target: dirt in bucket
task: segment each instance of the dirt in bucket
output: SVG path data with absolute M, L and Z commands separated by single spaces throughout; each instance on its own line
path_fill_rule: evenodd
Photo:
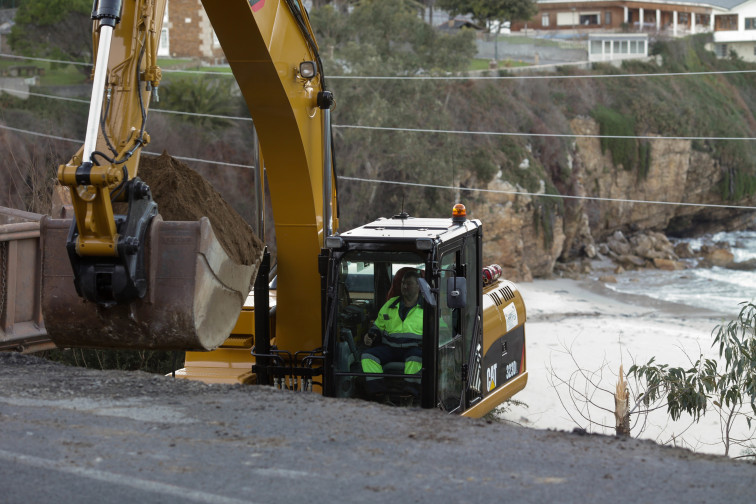
M 205 215 L 210 221 L 214 232 L 226 253 L 237 263 L 247 265 L 254 264 L 260 255 L 264 245 L 257 237 L 249 225 L 220 195 L 204 178 L 183 163 L 164 152 L 161 156 L 141 155 L 137 176 L 149 185 L 154 199 L 158 204 L 158 211 L 164 221 L 196 221 Z

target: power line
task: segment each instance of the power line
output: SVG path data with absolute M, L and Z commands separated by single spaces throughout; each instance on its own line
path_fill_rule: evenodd
M 734 70 L 728 71 L 683 72 L 677 73 L 673 72 L 655 73 L 608 74 L 563 75 L 514 75 L 492 76 L 363 76 L 335 75 L 329 76 L 329 79 L 362 80 L 416 80 L 420 81 L 427 80 L 523 80 L 552 79 L 579 79 L 604 78 L 660 77 L 714 75 L 741 74 L 756 73 L 756 70 Z
M 542 193 L 536 193 L 524 191 L 518 191 L 472 188 L 416 183 L 408 182 L 390 181 L 344 176 L 338 176 L 340 180 L 352 181 L 427 188 L 443 189 L 459 191 L 478 192 L 499 194 L 557 198 L 561 199 L 584 200 L 609 202 L 651 204 L 715 208 L 756 210 L 756 207 L 750 206 L 712 204 L 699 203 L 673 202 L 647 200 L 640 200 L 616 198 L 609 198 L 588 196 L 566 195 Z
M 19 133 L 24 134 L 41 137 L 70 142 L 83 143 L 83 141 L 74 139 L 36 132 L 12 127 L 5 125 L 0 124 L 0 129 L 3 129 Z
M 576 200 L 597 201 L 620 203 L 627 203 L 650 204 L 681 206 L 709 208 L 754 210 L 756 207 L 750 206 L 678 202 L 597 197 L 589 196 L 565 195 L 529 192 L 525 191 L 472 188 L 420 183 L 392 181 L 345 176 L 336 176 L 339 180 L 370 183 L 459 191 L 489 193 L 497 194 L 555 198 Z M 171 156 L 176 159 L 249 169 L 255 169 L 253 165 L 240 164 L 177 156 Z M 83 141 L 51 135 L 0 125 L 0 129 L 5 129 L 20 133 L 66 141 L 70 142 L 83 143 Z M 157 153 L 144 151 L 145 154 L 158 155 Z
M 73 143 L 82 144 L 83 140 L 68 138 L 16 128 L 0 124 L 0 129 L 3 129 L 19 133 Z M 211 160 L 200 159 L 196 158 L 179 156 L 171 156 L 174 158 L 184 161 L 199 162 L 224 166 L 252 169 L 256 168 L 252 165 L 233 163 Z M 159 156 L 161 153 L 154 152 L 143 150 L 144 154 Z
M 233 116 L 228 116 L 222 115 L 191 112 L 176 111 L 164 109 L 151 108 L 149 112 L 154 112 L 177 115 L 185 115 L 199 117 L 215 118 L 220 119 L 233 120 L 253 122 L 253 119 L 249 117 Z
M 8 88 L 0 87 L 0 91 L 3 91 L 10 94 L 23 94 L 38 97 L 78 103 L 89 104 L 90 100 L 59 96 L 33 92 L 31 91 L 21 91 L 17 89 Z
M 731 70 L 725 71 L 673 72 L 649 73 L 609 74 L 561 75 L 511 75 L 489 76 L 458 75 L 436 76 L 370 76 L 348 75 L 329 75 L 328 79 L 343 80 L 412 80 L 421 81 L 478 80 L 503 80 L 576 79 L 609 78 L 667 77 L 742 74 L 754 74 L 756 70 Z M 92 66 L 92 63 L 23 56 L 0 53 L 0 57 L 64 64 L 87 66 Z M 182 73 L 233 77 L 232 73 L 226 72 L 202 70 L 160 69 L 164 73 Z
M 459 135 L 490 136 L 532 137 L 553 138 L 593 138 L 655 140 L 668 140 L 731 141 L 756 140 L 756 137 L 716 137 L 682 136 L 624 135 L 577 134 L 561 133 L 534 133 L 512 132 L 473 131 L 459 130 L 442 130 L 418 128 L 406 128 L 339 124 L 333 124 L 332 127 L 336 129 L 354 129 L 416 133 L 454 134 Z M 151 112 L 200 117 L 245 121 L 252 122 L 252 118 L 247 117 L 187 112 L 153 108 Z M 28 92 L 29 95 L 46 98 L 83 103 L 89 103 L 89 101 L 78 99 Z M 0 91 L 11 92 L 19 92 L 12 89 L 0 87 Z
M 66 64 L 82 66 L 93 66 L 93 63 L 67 60 L 60 60 L 45 58 L 34 57 L 14 55 L 12 54 L 0 53 L 0 57 L 15 59 L 18 59 L 50 63 L 61 64 Z M 195 70 L 169 69 L 161 69 L 161 72 L 166 73 L 177 73 L 200 74 L 204 74 L 222 76 L 231 76 L 234 74 L 227 72 L 219 72 Z
M 175 111 L 171 110 L 155 108 L 151 108 L 149 112 L 156 113 L 160 113 L 191 116 L 243 121 L 247 121 L 252 122 L 252 118 L 237 116 L 230 116 L 192 112 Z M 80 99 L 39 93 L 28 91 L 23 91 L 23 93 L 32 96 L 57 100 L 86 104 L 90 104 L 90 100 Z M 0 87 L 0 90 L 8 93 L 19 93 L 20 91 L 15 89 Z
M 26 56 L 3 53 L 0 53 L 0 57 L 14 59 L 20 59 L 25 60 L 45 62 L 52 63 L 67 64 L 85 66 L 92 66 L 92 63 L 80 62 L 76 61 L 64 60 L 59 60 L 43 58 Z
M 359 129 L 402 132 L 425 133 L 460 134 L 479 135 L 504 136 L 533 137 L 560 138 L 594 138 L 627 139 L 664 140 L 756 140 L 756 137 L 709 137 L 679 136 L 669 137 L 663 136 L 641 135 L 635 136 L 627 135 L 608 135 L 541 133 L 503 132 L 451 130 L 444 130 L 383 127 L 373 126 L 347 125 L 337 125 L 333 124 L 333 128 Z

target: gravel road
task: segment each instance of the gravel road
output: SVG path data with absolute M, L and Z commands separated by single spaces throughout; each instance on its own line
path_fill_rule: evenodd
M 253 386 L 206 385 L 137 372 L 99 371 L 68 367 L 23 355 L 0 353 L 0 474 L 4 495 L 0 500 L 7 503 L 168 502 L 250 503 L 519 502 L 609 502 L 752 503 L 756 484 L 756 465 L 657 445 L 647 441 L 532 429 L 449 416 L 437 411 L 401 409 L 354 400 L 340 400 Z

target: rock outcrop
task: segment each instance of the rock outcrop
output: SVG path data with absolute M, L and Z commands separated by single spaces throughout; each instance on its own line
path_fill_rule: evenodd
M 655 267 L 661 269 L 679 269 L 685 266 L 679 261 L 693 256 L 693 251 L 683 249 L 676 250 L 663 233 L 738 229 L 753 221 L 753 212 L 700 205 L 724 205 L 719 189 L 725 174 L 719 164 L 706 153 L 694 150 L 690 140 L 662 139 L 648 141 L 650 160 L 646 176 L 640 176 L 637 170 L 613 165 L 610 151 L 602 152 L 600 139 L 590 136 L 599 134 L 599 125 L 591 118 L 582 117 L 571 120 L 572 131 L 578 136 L 569 155 L 572 179 L 565 184 L 570 196 L 598 198 L 565 200 L 564 216 L 550 216 L 551 230 L 537 224 L 542 217 L 538 197 L 518 194 L 488 193 L 486 207 L 476 209 L 475 216 L 483 221 L 485 226 L 484 262 L 501 263 L 507 278 L 518 281 L 551 275 L 557 260 L 568 261 L 605 254 L 624 268 Z M 724 250 L 718 249 L 703 260 L 709 264 L 724 266 L 733 262 Z M 526 192 L 521 188 L 496 176 L 487 188 L 511 192 Z M 755 205 L 756 197 L 751 197 L 738 205 Z
M 554 265 L 562 250 L 564 242 L 563 218 L 555 214 L 545 217 L 550 220 L 550 230 L 533 225 L 539 212 L 544 211 L 535 197 L 526 195 L 490 193 L 486 196 L 486 205 L 480 205 L 471 216 L 481 219 L 484 224 L 483 264 L 498 263 L 502 268 L 504 277 L 514 281 L 529 281 L 536 277 L 549 276 L 553 270 Z M 488 185 L 488 189 L 510 192 L 523 192 L 523 188 L 518 188 L 498 177 Z

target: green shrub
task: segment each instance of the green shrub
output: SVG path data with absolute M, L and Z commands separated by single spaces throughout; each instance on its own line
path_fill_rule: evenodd
M 601 142 L 602 153 L 606 153 L 607 149 L 611 154 L 612 160 L 615 166 L 622 165 L 625 170 L 629 170 L 635 167 L 638 161 L 638 148 L 635 139 L 629 138 L 607 138 L 603 136 L 635 136 L 635 121 L 631 116 L 627 116 L 602 105 L 598 105 L 593 112 L 593 117 L 599 125 L 600 135 L 602 135 Z

